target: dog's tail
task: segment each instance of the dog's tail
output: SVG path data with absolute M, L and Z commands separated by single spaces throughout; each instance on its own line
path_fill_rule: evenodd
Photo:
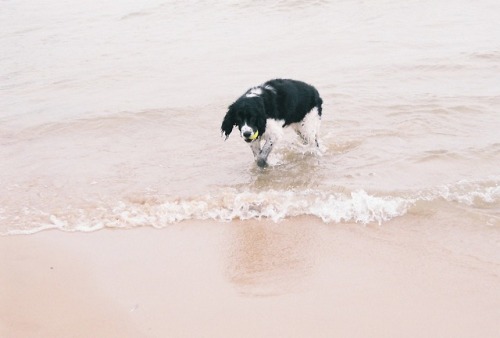
M 318 112 L 318 114 L 321 118 L 322 114 L 322 107 L 323 101 L 319 95 L 319 93 L 316 100 L 316 105 Z

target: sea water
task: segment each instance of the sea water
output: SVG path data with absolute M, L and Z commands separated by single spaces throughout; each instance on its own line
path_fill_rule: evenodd
M 500 47 L 498 36 L 499 1 L 303 1 L 89 1 L 79 3 L 26 1 L 2 2 L 0 13 L 0 234 L 31 234 L 50 227 L 68 231 L 92 231 L 104 228 L 163 227 L 188 220 L 234 221 L 268 219 L 286 224 L 286 219 L 314 217 L 328 224 L 354 223 L 381 226 L 406 218 L 438 229 L 468 226 L 495 249 L 500 241 Z M 220 125 L 229 105 L 247 89 L 273 78 L 293 78 L 315 85 L 324 101 L 320 138 L 322 154 L 303 147 L 290 130 L 270 156 L 270 167 L 257 168 L 250 149 L 235 131 L 226 142 L 220 136 Z

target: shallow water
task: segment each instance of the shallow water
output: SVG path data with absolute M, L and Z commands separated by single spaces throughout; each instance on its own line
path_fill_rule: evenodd
M 500 79 L 500 46 L 496 32 L 500 5 L 497 1 L 463 2 L 398 1 L 391 0 L 374 3 L 340 1 L 206 2 L 91 2 L 69 6 L 57 1 L 44 2 L 22 1 L 4 3 L 0 12 L 2 53 L 0 60 L 0 171 L 0 234 L 32 233 L 49 227 L 72 231 L 91 231 L 107 227 L 163 226 L 189 219 L 212 219 L 221 221 L 268 218 L 276 221 L 301 216 L 317 217 L 328 223 L 384 224 L 395 218 L 416 217 L 441 229 L 464 223 L 477 228 L 479 238 L 491 240 L 491 248 L 498 248 L 500 217 Z M 324 150 L 321 156 L 301 147 L 291 131 L 270 157 L 271 166 L 263 170 L 254 165 L 250 149 L 234 132 L 225 143 L 220 136 L 220 124 L 229 104 L 252 86 L 277 77 L 301 79 L 316 86 L 324 101 L 321 141 Z

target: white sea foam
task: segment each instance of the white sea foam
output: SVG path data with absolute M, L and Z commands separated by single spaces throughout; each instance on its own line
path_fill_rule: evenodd
M 144 226 L 160 228 L 187 220 L 211 220 L 220 221 L 269 219 L 275 222 L 298 216 L 309 216 L 316 217 L 327 223 L 355 222 L 361 224 L 377 223 L 381 224 L 397 217 L 404 216 L 415 206 L 414 212 L 418 213 L 423 208 L 437 210 L 444 204 L 457 204 L 475 208 L 495 206 L 500 200 L 500 181 L 496 178 L 484 181 L 461 181 L 454 184 L 440 186 L 415 192 L 401 192 L 390 194 L 378 194 L 360 190 L 349 192 L 332 192 L 313 190 L 290 191 L 278 190 L 254 191 L 241 191 L 237 189 L 226 189 L 210 194 L 188 198 L 169 197 L 165 198 L 155 197 L 141 202 L 127 201 L 120 201 L 111 206 L 103 202 L 97 208 L 69 208 L 62 213 L 51 213 L 39 210 L 25 208 L 22 212 L 24 216 L 33 217 L 32 224 L 1 232 L 5 234 L 29 234 L 48 229 L 58 229 L 66 231 L 89 232 L 105 228 L 130 228 Z M 0 216 L 7 219 L 6 210 L 1 210 Z M 428 201 L 436 202 L 429 206 Z
M 485 203 L 490 204 L 500 201 L 500 187 L 497 179 L 485 182 L 461 181 L 455 184 L 445 185 L 414 193 L 399 193 L 392 195 L 381 195 L 371 194 L 363 190 L 348 192 L 329 192 L 313 190 L 295 191 L 270 190 L 264 191 L 239 191 L 231 188 L 218 193 L 185 199 L 174 199 L 156 203 L 139 205 L 122 202 L 112 209 L 114 222 L 112 226 L 148 226 L 161 227 L 186 220 L 218 220 L 223 221 L 259 219 L 268 219 L 277 222 L 287 218 L 299 216 L 315 216 L 327 223 L 354 222 L 362 224 L 375 223 L 381 224 L 396 217 L 405 215 L 411 207 L 420 202 L 442 200 L 448 203 L 456 203 L 479 207 Z
M 146 205 L 135 206 L 122 202 L 112 210 L 115 218 L 126 224 L 134 226 L 145 225 L 151 225 L 159 227 L 189 219 L 232 221 L 230 220 L 270 219 L 276 222 L 291 217 L 305 215 L 316 216 L 326 222 L 356 222 L 365 224 L 372 222 L 381 223 L 397 216 L 403 215 L 413 202 L 404 198 L 382 197 L 373 196 L 361 190 L 347 194 L 335 193 L 331 194 L 313 191 L 279 191 L 271 190 L 262 192 L 245 192 L 227 191 L 218 195 L 208 195 L 188 200 L 169 201 L 156 205 Z
M 438 189 L 439 192 L 439 196 L 450 202 L 456 202 L 470 206 L 478 206 L 482 203 L 493 203 L 500 198 L 500 185 L 496 184 L 491 186 L 482 187 L 479 183 L 464 180 L 453 185 L 443 186 Z

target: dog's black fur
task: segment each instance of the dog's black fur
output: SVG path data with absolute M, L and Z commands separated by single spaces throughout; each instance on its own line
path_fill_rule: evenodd
M 268 119 L 273 119 L 279 121 L 283 121 L 282 128 L 303 121 L 305 116 L 315 108 L 320 119 L 322 112 L 322 100 L 317 90 L 312 86 L 300 81 L 288 79 L 273 79 L 261 85 L 250 89 L 230 105 L 221 126 L 221 130 L 226 138 L 230 135 L 234 127 L 237 126 L 246 142 L 258 144 L 251 146 L 259 166 L 266 166 L 267 156 L 272 149 L 272 145 L 275 140 L 272 135 L 266 135 L 266 125 Z M 260 142 L 263 138 L 266 142 L 265 146 L 260 150 Z M 258 135 L 256 139 L 251 137 L 258 130 Z

